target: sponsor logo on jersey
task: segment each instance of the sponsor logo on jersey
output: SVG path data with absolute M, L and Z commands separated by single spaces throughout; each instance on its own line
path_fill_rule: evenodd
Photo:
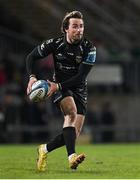
M 75 53 L 67 52 L 67 54 L 73 56 L 74 54 Z
M 74 70 L 76 68 L 73 66 L 65 66 L 61 64 L 63 63 L 58 63 L 57 61 L 57 68 L 61 70 Z

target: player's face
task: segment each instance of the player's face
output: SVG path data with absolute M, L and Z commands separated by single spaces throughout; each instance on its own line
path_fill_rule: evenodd
M 84 28 L 84 24 L 82 19 L 75 18 L 71 18 L 69 21 L 69 25 L 68 29 L 66 29 L 67 38 L 68 42 L 73 43 L 78 41 L 81 40 L 82 36 L 83 37 Z

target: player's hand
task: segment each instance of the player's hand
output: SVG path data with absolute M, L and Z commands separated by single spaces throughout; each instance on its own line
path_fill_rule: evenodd
M 33 83 L 35 83 L 37 80 L 37 78 L 33 77 L 32 76 L 29 80 L 27 88 L 27 95 L 31 92 Z
M 47 96 L 49 97 L 54 93 L 57 91 L 58 91 L 58 84 L 50 81 L 48 80 L 46 81 L 48 81 L 50 86 L 49 91 Z

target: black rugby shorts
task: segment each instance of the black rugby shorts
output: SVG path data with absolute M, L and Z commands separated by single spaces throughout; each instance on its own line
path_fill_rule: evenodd
M 87 110 L 87 95 L 88 95 L 87 91 L 87 87 L 85 84 L 84 86 L 76 88 L 71 88 L 67 90 L 63 90 L 56 92 L 53 96 L 53 102 L 58 104 L 62 101 L 61 100 L 68 96 L 72 96 L 74 99 L 77 109 L 77 114 L 80 114 L 85 115 Z

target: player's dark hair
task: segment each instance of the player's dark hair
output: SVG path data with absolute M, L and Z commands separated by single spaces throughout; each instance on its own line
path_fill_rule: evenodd
M 69 21 L 72 17 L 73 18 L 83 19 L 83 16 L 81 12 L 79 11 L 71 11 L 73 12 L 66 13 L 66 16 L 65 14 L 64 18 L 62 22 L 61 29 L 62 33 L 65 33 L 65 30 L 68 29 L 69 25 Z

